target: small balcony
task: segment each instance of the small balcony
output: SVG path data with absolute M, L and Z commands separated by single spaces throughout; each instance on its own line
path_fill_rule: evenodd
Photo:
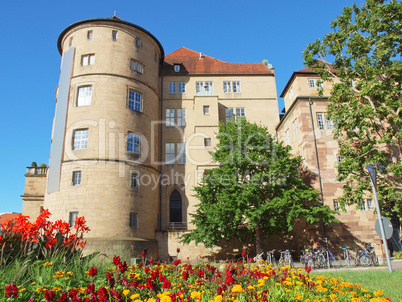
M 47 174 L 48 167 L 27 167 L 26 173 L 25 176 L 46 176 Z

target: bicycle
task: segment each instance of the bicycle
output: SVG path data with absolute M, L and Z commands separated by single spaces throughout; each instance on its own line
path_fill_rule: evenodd
M 306 250 L 302 251 L 302 255 L 300 257 L 300 262 L 303 264 L 301 265 L 307 266 L 313 268 L 314 268 L 314 260 L 313 253 L 308 249 L 304 249 Z
M 370 244 L 366 244 L 366 248 L 358 251 L 358 253 L 356 257 L 358 260 L 359 265 L 365 266 L 366 267 L 371 265 L 376 266 L 374 265 L 378 265 L 378 260 L 374 250 L 374 247 Z
M 274 248 L 273 250 L 266 252 L 267 260 L 267 262 L 273 265 L 273 266 L 277 266 L 277 265 L 274 253 L 276 251 Z
M 280 251 L 279 250 L 280 254 L 279 264 L 282 264 L 290 266 L 292 269 L 293 267 L 293 260 L 291 254 L 289 250 L 284 250 L 286 251 Z
M 345 265 L 343 266 L 347 267 L 346 266 L 350 268 L 351 266 L 353 267 L 357 265 L 356 257 L 352 255 L 349 253 L 349 249 L 347 247 L 343 247 L 345 248 L 342 248 L 343 252 L 343 254 Z
M 255 262 L 264 261 L 263 256 L 264 256 L 264 252 L 263 252 L 259 254 L 254 257 L 253 260 Z

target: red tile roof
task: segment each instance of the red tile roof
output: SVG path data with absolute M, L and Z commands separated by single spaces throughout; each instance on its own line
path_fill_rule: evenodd
M 0 216 L 0 224 L 3 224 L 5 221 L 14 219 L 15 218 L 20 214 L 16 213 L 6 213 L 1 215 Z
M 228 63 L 183 47 L 164 57 L 165 58 L 162 73 L 165 74 L 274 74 L 274 69 L 269 70 L 263 63 Z M 173 66 L 178 64 L 181 65 L 180 72 L 174 72 L 174 68 Z

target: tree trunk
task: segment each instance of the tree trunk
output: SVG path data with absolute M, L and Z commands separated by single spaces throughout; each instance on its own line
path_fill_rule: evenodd
M 256 233 L 256 243 L 255 241 L 256 249 L 256 253 L 257 255 L 261 253 L 262 253 L 261 235 L 260 223 L 257 223 L 255 231 Z

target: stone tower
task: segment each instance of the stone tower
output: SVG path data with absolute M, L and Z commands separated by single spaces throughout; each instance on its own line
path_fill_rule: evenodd
M 158 179 L 159 135 L 160 97 L 159 69 L 164 57 L 164 51 L 159 41 L 150 33 L 141 27 L 124 21 L 116 17 L 104 19 L 91 19 L 78 22 L 67 27 L 59 36 L 58 46 L 62 59 L 60 81 L 57 90 L 57 102 L 53 128 L 51 153 L 49 166 L 47 188 L 43 206 L 52 213 L 52 219 L 63 219 L 73 224 L 76 216 L 84 216 L 91 231 L 87 237 L 89 250 L 101 250 L 106 246 L 109 253 L 113 248 L 117 251 L 126 250 L 131 255 L 137 255 L 146 249 L 150 256 L 157 253 L 157 244 L 155 238 L 155 230 L 158 226 L 159 190 L 149 186 L 138 190 L 138 178 L 142 175 L 147 175 L 151 179 Z

